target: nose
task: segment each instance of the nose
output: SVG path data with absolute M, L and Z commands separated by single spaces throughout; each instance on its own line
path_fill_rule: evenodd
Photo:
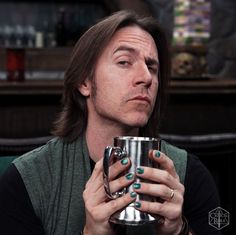
M 137 66 L 137 70 L 136 74 L 134 78 L 134 85 L 142 85 L 146 87 L 150 87 L 152 83 L 153 77 L 150 70 L 149 70 L 148 66 L 144 63 L 145 64 L 140 64 Z

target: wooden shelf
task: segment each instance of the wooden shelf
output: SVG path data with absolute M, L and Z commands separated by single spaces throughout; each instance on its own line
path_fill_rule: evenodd
M 182 79 L 180 80 L 171 80 L 170 85 L 170 93 L 173 94 L 236 94 L 236 79 L 226 80 L 221 79 L 197 80 L 187 80 Z M 63 80 L 26 80 L 22 82 L 11 82 L 3 80 L 0 80 L 0 95 L 61 95 L 63 88 Z
M 15 82 L 4 81 L 0 81 L 0 95 L 61 95 L 62 93 L 63 85 L 63 81 L 61 80 L 35 80 L 31 81 Z
M 54 48 L 25 48 L 25 70 L 28 71 L 33 71 L 37 70 L 44 71 L 44 70 L 49 71 L 61 70 L 65 70 L 66 67 L 70 57 L 70 55 L 72 51 L 72 47 L 58 47 Z M 7 48 L 0 47 L 0 70 L 5 71 L 6 69 Z
M 181 79 L 183 80 L 171 80 L 170 85 L 170 92 L 173 94 L 236 94 L 236 78 L 235 80 L 231 79 L 226 80 L 222 79 L 212 79 L 204 80 L 206 79 L 200 80 L 187 80 Z
M 208 49 L 207 46 L 208 45 L 187 45 L 181 46 L 177 45 L 179 46 L 172 46 L 171 51 L 175 53 L 182 52 L 187 52 L 195 54 L 205 55 L 206 54 Z

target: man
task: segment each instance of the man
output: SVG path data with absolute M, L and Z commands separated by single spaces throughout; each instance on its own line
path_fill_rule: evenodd
M 0 219 L 1 230 L 8 234 L 73 234 L 102 235 L 123 234 L 126 229 L 130 234 L 135 228 L 121 228 L 110 223 L 109 219 L 112 214 L 135 201 L 138 193 L 146 194 L 162 198 L 162 202 L 151 202 L 141 201 L 135 203 L 137 209 L 159 215 L 163 217 L 162 223 L 145 228 L 146 234 L 193 234 L 193 230 L 198 234 L 219 234 L 207 224 L 208 212 L 220 204 L 215 186 L 210 175 L 197 158 L 189 155 L 184 151 L 167 144 L 164 152 L 154 150 L 150 151 L 150 158 L 159 164 L 160 169 L 143 167 L 141 171 L 136 171 L 138 177 L 151 180 L 153 184 L 145 183 L 133 188 L 133 192 L 113 200 L 109 200 L 104 191 L 102 160 L 105 147 L 112 144 L 113 138 L 117 136 L 158 136 L 157 127 L 162 107 L 163 95 L 169 72 L 168 66 L 169 62 L 167 43 L 163 32 L 154 20 L 150 18 L 141 18 L 130 12 L 122 11 L 114 14 L 92 27 L 83 35 L 75 46 L 70 62 L 65 75 L 65 84 L 63 106 L 63 110 L 57 121 L 54 133 L 56 137 L 43 146 L 24 155 L 16 160 L 1 179 L 0 186 Z M 131 165 L 129 159 L 124 159 L 111 166 L 115 172 L 111 180 L 111 190 L 115 191 L 134 183 L 134 175 L 130 177 L 116 177 Z M 138 228 L 137 234 L 144 231 Z

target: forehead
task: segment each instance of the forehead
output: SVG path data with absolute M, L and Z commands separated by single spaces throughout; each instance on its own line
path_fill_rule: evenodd
M 157 48 L 154 40 L 152 36 L 146 31 L 142 29 L 138 26 L 127 26 L 118 30 L 113 36 L 111 40 L 108 44 L 105 50 L 109 50 L 109 51 L 113 52 L 119 47 L 123 45 L 129 46 L 140 52 L 157 59 L 158 58 L 157 53 Z

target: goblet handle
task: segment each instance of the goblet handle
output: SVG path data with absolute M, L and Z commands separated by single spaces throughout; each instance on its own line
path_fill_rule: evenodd
M 115 160 L 119 160 L 127 156 L 125 151 L 124 151 L 119 147 L 115 147 L 107 146 L 105 149 L 104 153 L 103 164 L 103 174 L 104 188 L 107 195 L 110 199 L 115 199 L 121 196 L 125 193 L 125 190 L 120 191 L 116 192 L 112 192 L 110 191 L 109 176 L 109 169 L 111 165 Z

